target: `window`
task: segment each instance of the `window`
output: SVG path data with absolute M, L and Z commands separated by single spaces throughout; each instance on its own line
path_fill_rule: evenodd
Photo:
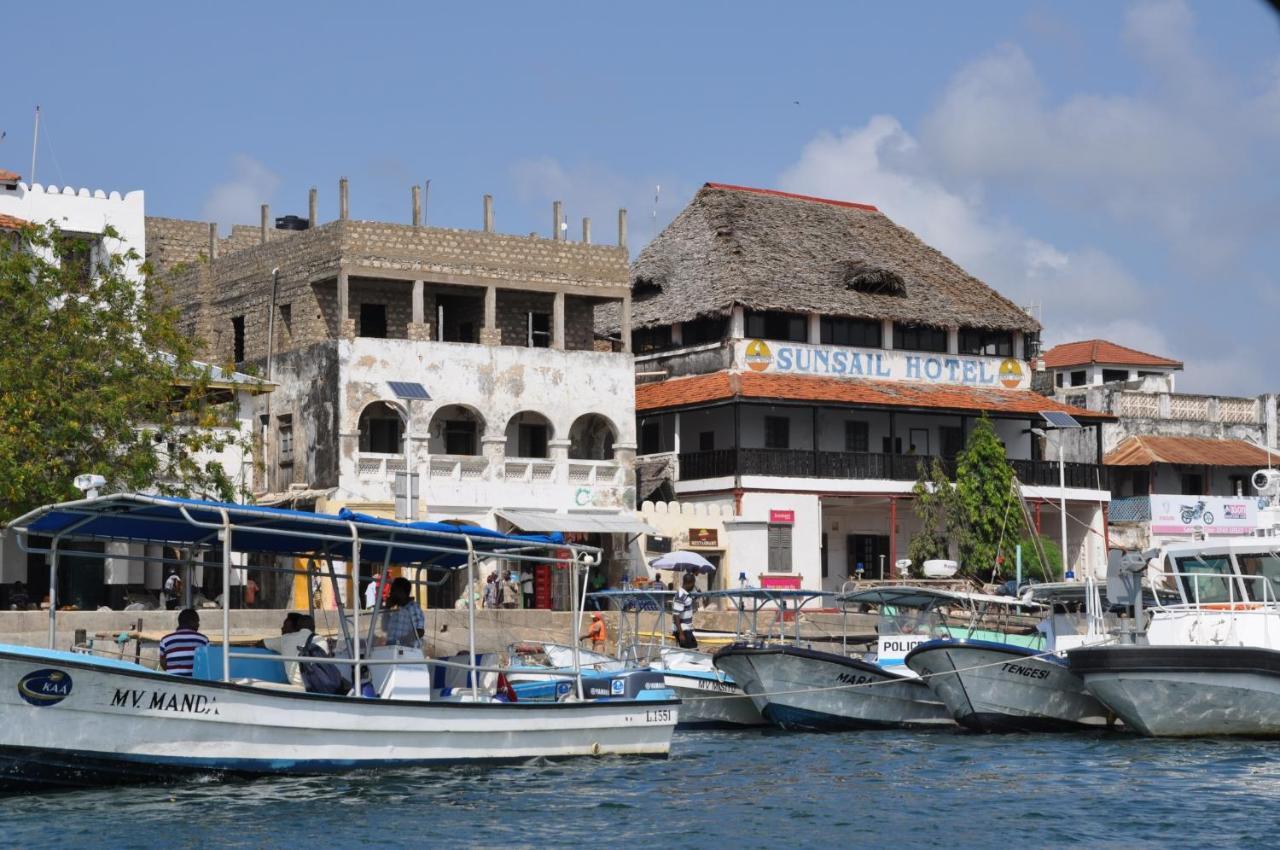
M 946 458 L 952 458 L 959 454 L 964 448 L 964 435 L 963 428 L 951 426 L 939 426 L 939 437 L 942 456 Z
M 908 454 L 917 455 L 930 455 L 930 437 L 928 429 L 911 428 L 909 431 Z
M 1245 492 L 1246 482 L 1245 476 L 1239 475 L 1230 475 L 1229 480 L 1230 494 L 1236 496 L 1243 496 Z
M 947 349 L 947 338 L 948 334 L 946 329 L 920 325 L 912 325 L 894 324 L 894 349 L 945 353 Z
M 959 331 L 959 353 L 966 355 L 977 355 L 1011 357 L 1013 353 L 1013 333 L 1008 331 L 991 331 L 978 329 L 966 328 Z
M 672 347 L 671 330 L 670 326 L 655 327 L 638 329 L 632 332 L 632 349 L 635 354 L 665 350 Z
M 845 345 L 858 347 L 879 348 L 882 344 L 883 323 L 877 320 L 831 317 L 823 316 L 820 321 L 821 341 L 824 344 Z
M 54 247 L 60 268 L 69 272 L 77 283 L 86 284 L 91 280 L 93 267 L 93 243 L 87 236 L 58 232 L 53 237 Z
M 1122 369 L 1106 369 L 1104 368 L 1102 372 L 1102 379 L 1104 383 L 1120 382 L 1129 380 L 1129 374 L 1128 370 Z
M 1064 386 L 1064 373 L 1058 372 L 1055 376 L 1055 380 L 1056 386 L 1060 388 Z
M 518 452 L 520 457 L 531 458 L 546 458 L 548 454 L 548 429 L 545 424 L 523 423 L 518 426 Z
M 360 303 L 359 336 L 373 338 L 386 338 L 387 334 L 386 305 L 374 303 Z
M 825 532 L 821 534 L 820 548 L 821 570 L 821 577 L 825 579 L 829 576 L 828 555 L 828 537 Z
M 1203 478 L 1202 474 L 1192 473 L 1183 473 L 1181 476 L 1181 495 L 1199 495 L 1204 493 Z
M 1233 601 L 1231 584 L 1233 571 L 1229 559 L 1226 555 L 1210 555 L 1208 556 L 1189 556 L 1176 559 L 1177 568 L 1187 603 L 1217 603 Z M 1234 599 L 1239 600 L 1239 595 L 1235 594 Z
M 661 449 L 661 423 L 655 420 L 642 422 L 640 429 L 640 454 L 644 455 L 660 453 Z
M 292 336 L 291 317 L 291 304 L 281 304 L 278 309 L 281 326 L 285 334 L 289 336 Z
M 1236 556 L 1241 572 L 1244 576 L 1263 576 L 1266 580 L 1252 579 L 1245 579 L 1245 587 L 1250 598 L 1259 601 L 1273 601 L 1280 597 L 1280 555 L 1274 553 L 1258 553 L 1240 554 Z M 1270 587 L 1265 586 L 1269 583 Z
M 807 342 L 807 315 L 770 311 L 766 312 L 752 311 L 746 313 L 745 320 L 746 337 L 784 341 Z
M 1070 386 L 1082 386 L 1086 384 L 1087 380 L 1087 372 L 1084 370 L 1076 370 L 1071 372 L 1070 377 Z
M 292 419 L 291 415 L 278 416 L 278 455 L 280 466 L 293 463 L 293 438 Z
M 359 450 L 363 452 L 395 454 L 402 452 L 403 421 L 395 408 L 385 402 L 374 402 L 362 411 L 358 425 L 359 431 Z
M 475 325 L 483 310 L 483 299 L 467 296 L 437 295 L 436 302 L 437 333 L 439 341 L 470 343 L 475 343 L 479 341 Z
M 887 436 L 882 438 L 882 453 L 887 454 L 902 454 L 902 437 L 897 437 L 891 438 Z
M 689 346 L 698 345 L 721 341 L 725 337 L 726 327 L 726 319 L 722 317 L 710 317 L 682 323 L 681 328 L 682 346 Z
M 1151 493 L 1150 470 L 1141 469 L 1135 470 L 1131 473 L 1132 488 L 1132 495 L 1148 495 Z
M 546 313 L 529 312 L 527 320 L 527 346 L 537 348 L 549 348 L 551 344 L 551 315 Z
M 715 431 L 701 431 L 698 440 L 699 451 L 713 451 L 715 448 Z
M 446 454 L 471 456 L 477 454 L 476 447 L 477 428 L 475 421 L 448 420 L 445 424 L 444 441 Z
M 233 343 L 233 359 L 237 364 L 245 360 L 245 321 L 244 316 L 232 317 Z
M 845 433 L 844 437 L 845 451 L 850 452 L 860 452 L 864 453 L 869 451 L 869 423 L 862 421 L 846 421 L 844 425 Z
M 792 525 L 770 524 L 767 527 L 767 537 L 768 553 L 767 568 L 769 572 L 792 572 Z
M 785 417 L 765 416 L 764 421 L 764 436 L 765 448 L 780 449 L 786 449 L 790 447 L 789 433 L 790 419 Z

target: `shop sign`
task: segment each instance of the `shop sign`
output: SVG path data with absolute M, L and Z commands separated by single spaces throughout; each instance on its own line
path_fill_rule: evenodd
M 1151 502 L 1151 532 L 1163 534 L 1182 534 L 1200 531 L 1206 534 L 1230 535 L 1253 534 L 1257 527 L 1258 498 L 1244 497 L 1189 496 L 1165 494 L 1154 494 L 1150 496 Z
M 702 547 L 705 548 L 718 548 L 718 530 L 710 528 L 689 528 L 689 541 L 688 545 L 692 548 Z
M 645 547 L 646 551 L 663 554 L 672 552 L 672 541 L 669 536 L 651 535 L 647 535 Z
M 769 524 L 776 524 L 793 525 L 795 521 L 795 510 L 786 510 L 774 509 L 769 511 Z

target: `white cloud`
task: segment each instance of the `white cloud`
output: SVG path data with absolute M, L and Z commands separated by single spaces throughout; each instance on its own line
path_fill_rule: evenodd
M 233 159 L 230 179 L 214 186 L 206 196 L 201 213 L 203 219 L 219 223 L 223 232 L 229 231 L 230 225 L 258 223 L 261 204 L 270 202 L 280 183 L 279 176 L 262 163 L 244 154 L 237 154 Z

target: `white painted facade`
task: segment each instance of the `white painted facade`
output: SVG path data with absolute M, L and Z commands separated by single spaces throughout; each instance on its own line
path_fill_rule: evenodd
M 429 341 L 356 337 L 338 342 L 340 412 L 338 488 L 333 500 L 348 503 L 390 503 L 393 499 L 392 478 L 409 463 L 420 478 L 418 519 L 465 518 L 494 528 L 494 509 L 532 509 L 582 513 L 632 511 L 636 507 L 632 463 L 635 449 L 634 368 L 630 354 Z M 361 451 L 360 415 L 369 405 L 384 401 L 404 416 L 404 406 L 391 392 L 388 381 L 413 381 L 423 384 L 432 400 L 412 402 L 406 435 L 411 454 Z M 600 459 L 575 458 L 570 438 L 576 422 L 593 414 L 606 418 L 613 432 L 611 457 Z M 446 454 L 443 439 L 445 408 L 464 408 L 478 421 L 476 455 Z M 546 457 L 520 457 L 512 423 L 522 413 L 535 414 L 549 425 Z
M 141 189 L 124 193 L 83 188 L 34 185 L 18 182 L 13 189 L 6 188 L 11 184 L 0 183 L 0 212 L 34 224 L 50 223 L 63 232 L 100 237 L 109 226 L 117 233 L 117 239 L 99 241 L 99 249 L 111 253 L 136 252 L 138 259 L 128 262 L 126 274 L 137 281 L 141 279 L 140 267 L 145 253 L 145 227 L 144 194 Z

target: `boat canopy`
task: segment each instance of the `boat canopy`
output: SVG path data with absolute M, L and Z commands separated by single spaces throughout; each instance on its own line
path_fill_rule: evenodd
M 836 597 L 838 602 L 846 604 L 890 605 L 902 608 L 914 608 L 925 609 L 948 603 L 959 603 L 967 607 L 994 606 L 1034 611 L 1045 607 L 1038 603 L 1026 601 L 1013 597 L 974 593 L 919 586 L 902 585 L 870 588 L 841 594 Z
M 500 509 L 496 514 L 517 528 L 533 532 L 615 533 L 638 534 L 657 534 L 657 529 L 639 519 L 633 514 L 620 511 L 587 513 L 583 512 L 562 513 L 549 511 Z
M 178 547 L 218 547 L 221 530 L 231 527 L 229 550 L 299 557 L 318 554 L 342 560 L 350 559 L 354 542 L 358 539 L 361 559 L 397 565 L 420 564 L 446 569 L 466 568 L 469 548 L 482 555 L 513 553 L 524 547 L 546 547 L 564 543 L 561 535 L 541 536 L 506 534 L 482 527 L 430 522 L 399 522 L 342 509 L 337 515 L 158 495 L 123 493 L 41 507 L 13 521 L 9 526 L 22 534 L 65 539 L 146 543 Z

